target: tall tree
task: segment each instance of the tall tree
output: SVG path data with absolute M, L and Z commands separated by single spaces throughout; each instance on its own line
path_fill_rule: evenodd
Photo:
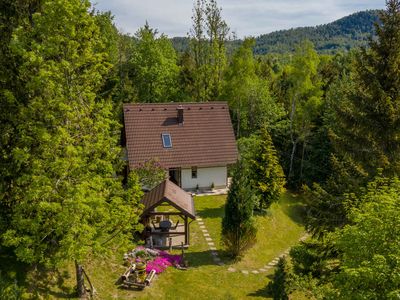
M 399 246 L 400 240 L 400 182 L 398 178 L 391 179 L 379 177 L 368 185 L 366 192 L 356 199 L 356 203 L 361 203 L 360 207 L 351 209 L 350 218 L 352 223 L 339 230 L 331 237 L 340 254 L 341 263 L 340 272 L 334 276 L 333 282 L 334 290 L 328 294 L 328 299 L 397 299 L 400 295 L 400 280 L 399 276 L 400 262 L 400 250 Z
M 243 253 L 255 243 L 257 230 L 254 223 L 253 216 L 254 199 L 244 166 L 240 161 L 235 167 L 233 176 L 225 207 L 225 213 L 222 222 L 222 239 L 225 246 L 230 255 L 235 258 L 239 258 Z
M 355 164 L 361 173 L 365 173 L 370 177 L 374 175 L 377 168 L 383 168 L 386 174 L 400 174 L 400 138 L 398 133 L 400 128 L 400 0 L 388 0 L 386 11 L 380 13 L 380 23 L 376 24 L 376 39 L 370 41 L 370 49 L 363 49 L 356 60 L 355 69 L 349 80 L 355 84 L 345 91 L 344 99 L 335 106 L 336 128 L 334 128 L 333 140 L 336 152 L 339 160 L 348 160 Z
M 291 62 L 287 67 L 282 76 L 282 81 L 286 106 L 289 113 L 289 137 L 291 149 L 289 155 L 288 178 L 291 183 L 296 182 L 295 162 L 296 154 L 298 150 L 298 145 L 302 143 L 302 153 L 300 156 L 300 165 L 297 172 L 301 178 L 303 167 L 304 155 L 307 142 L 311 134 L 315 119 L 318 115 L 320 110 L 322 93 L 318 79 L 317 74 L 319 59 L 312 43 L 308 41 L 304 41 L 296 47 L 296 51 Z
M 44 0 L 38 12 L 31 16 L 31 22 L 26 21 L 14 31 L 11 50 L 22 59 L 18 67 L 18 79 L 25 92 L 23 101 L 16 111 L 19 122 L 13 136 L 17 141 L 10 154 L 14 165 L 19 166 L 20 171 L 6 198 L 12 203 L 11 225 L 2 235 L 2 244 L 13 248 L 18 259 L 27 263 L 36 264 L 55 265 L 65 260 L 76 261 L 78 292 L 83 292 L 80 266 L 90 253 L 101 254 L 109 250 L 109 242 L 115 238 L 126 243 L 138 219 L 138 201 L 141 194 L 136 178 L 131 179 L 131 188 L 125 191 L 117 174 L 121 165 L 118 143 L 120 125 L 112 117 L 112 105 L 110 101 L 95 97 L 110 67 L 93 14 L 89 14 L 90 2 L 79 0 Z
M 381 22 L 376 25 L 377 39 L 371 40 L 369 49 L 364 49 L 355 55 L 355 61 L 343 70 L 343 75 L 333 82 L 328 94 L 329 113 L 327 117 L 329 124 L 329 135 L 331 139 L 334 152 L 331 160 L 332 174 L 323 186 L 315 185 L 309 204 L 309 216 L 308 221 L 310 229 L 319 235 L 327 231 L 331 231 L 350 222 L 347 214 L 348 208 L 356 204 L 346 201 L 345 193 L 352 193 L 359 194 L 369 179 L 375 175 L 377 168 L 382 168 L 385 175 L 399 174 L 400 150 L 400 140 L 398 135 L 400 123 L 400 96 L 399 92 L 400 74 L 400 1 L 387 1 L 387 9 L 380 14 Z
M 216 0 L 197 0 L 193 8 L 192 27 L 189 33 L 190 41 L 190 52 L 194 59 L 193 79 L 194 89 L 193 97 L 195 101 L 203 101 L 216 100 L 220 95 L 222 87 L 223 75 L 226 65 L 226 51 L 225 44 L 227 40 L 229 32 L 229 28 L 222 17 L 222 9 L 218 7 Z
M 281 194 L 284 189 L 285 181 L 285 176 L 281 166 L 280 166 L 278 157 L 270 135 L 266 128 L 262 128 L 259 138 L 259 143 L 255 149 L 254 156 L 250 159 L 249 166 L 249 175 L 252 187 L 253 188 L 258 199 L 258 209 L 264 209 L 268 208 L 272 203 L 279 200 Z
M 179 68 L 177 64 L 177 60 L 176 53 L 169 39 L 164 34 L 157 38 L 157 30 L 152 29 L 146 22 L 144 27 L 140 28 L 136 34 L 136 42 L 132 59 L 131 61 L 133 70 L 133 83 L 136 88 L 138 101 L 147 103 L 160 102 L 169 102 L 175 100 L 178 89 L 178 82 Z
M 20 122 L 18 118 L 18 109 L 20 105 L 24 105 L 27 92 L 23 87 L 18 75 L 18 66 L 21 61 L 20 55 L 12 51 L 10 45 L 14 30 L 20 26 L 25 22 L 31 22 L 33 14 L 40 8 L 40 0 L 34 0 L 27 1 L 19 0 L 5 0 L 0 2 L 0 42 L 0 133 L 0 233 L 10 226 L 10 221 L 12 205 L 9 195 L 15 180 L 19 175 L 22 167 L 12 159 L 12 152 L 17 142 L 16 128 Z
M 232 112 L 233 120 L 237 137 L 247 136 L 255 132 L 266 124 L 271 130 L 276 127 L 281 119 L 286 115 L 283 106 L 276 103 L 269 93 L 268 82 L 257 75 L 257 63 L 253 55 L 254 39 L 245 39 L 242 45 L 237 49 L 233 55 L 232 60 L 226 72 L 223 97 L 229 101 L 229 105 Z

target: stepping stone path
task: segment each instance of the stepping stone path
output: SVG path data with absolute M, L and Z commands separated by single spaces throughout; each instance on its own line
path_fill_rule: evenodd
M 290 250 L 290 248 L 288 248 L 282 253 L 266 265 L 259 269 L 254 270 L 250 271 L 252 274 L 257 274 L 264 273 L 268 271 L 276 266 L 280 258 L 282 258 L 288 255 Z M 249 275 L 249 271 L 247 270 L 238 270 L 232 267 L 230 267 L 226 270 L 229 272 L 240 272 L 245 275 Z M 309 234 L 306 234 L 300 238 L 299 241 L 305 241 L 309 236 Z
M 220 258 L 219 258 L 217 250 L 213 241 L 213 240 L 208 232 L 207 228 L 206 228 L 202 218 L 198 217 L 197 216 L 196 220 L 208 245 L 210 252 L 211 255 L 213 259 L 214 263 L 220 266 L 224 266 L 224 264 Z
M 207 230 L 203 221 L 201 217 L 197 217 L 196 220 L 200 228 L 207 243 L 212 257 L 214 262 L 215 263 L 220 266 L 224 266 L 225 265 L 219 257 L 217 250 L 214 243 Z M 262 268 L 250 271 L 246 270 L 238 270 L 230 266 L 227 270 L 229 272 L 240 272 L 245 275 L 249 275 L 249 273 L 256 274 L 264 273 L 268 271 L 272 268 L 276 266 L 280 258 L 287 256 L 289 254 L 290 248 L 288 248 L 282 253 L 270 262 L 264 266 Z M 299 241 L 305 241 L 310 235 L 306 234 L 300 238 Z

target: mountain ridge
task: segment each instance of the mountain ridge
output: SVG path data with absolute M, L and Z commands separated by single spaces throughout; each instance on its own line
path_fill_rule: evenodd
M 283 53 L 292 52 L 297 44 L 303 40 L 307 39 L 314 43 L 316 50 L 320 53 L 324 53 L 331 54 L 342 51 L 347 51 L 353 48 L 358 47 L 366 46 L 369 40 L 374 34 L 374 23 L 379 21 L 379 14 L 380 10 L 366 10 L 357 12 L 326 24 L 314 26 L 300 27 L 289 29 L 276 31 L 255 37 L 255 42 L 254 53 L 260 55 L 271 53 Z M 173 37 L 171 40 L 176 50 L 181 53 L 188 49 L 189 41 L 189 37 Z M 228 48 L 236 48 L 243 40 L 228 41 Z

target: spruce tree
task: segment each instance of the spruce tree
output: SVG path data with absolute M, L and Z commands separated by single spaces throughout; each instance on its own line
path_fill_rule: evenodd
M 235 167 L 233 176 L 225 207 L 225 213 L 222 222 L 222 240 L 228 253 L 234 258 L 238 258 L 249 248 L 255 243 L 257 230 L 254 223 L 253 216 L 254 197 L 248 179 L 244 166 L 242 162 L 238 162 Z
M 285 182 L 285 176 L 281 166 L 274 146 L 271 137 L 266 128 L 262 128 L 259 138 L 259 143 L 254 152 L 254 157 L 250 158 L 249 169 L 252 186 L 258 199 L 258 208 L 263 209 L 268 208 L 273 202 L 278 201 L 281 194 L 284 188 Z
M 377 168 L 383 168 L 386 174 L 400 174 L 400 44 L 400 0 L 388 0 L 386 11 L 380 13 L 380 23 L 376 24 L 376 39 L 370 41 L 370 49 L 363 49 L 356 60 L 354 73 L 350 79 L 355 84 L 346 91 L 345 99 L 335 106 L 337 123 L 332 135 L 335 149 L 340 160 L 352 161 L 361 173 L 365 173 L 368 177 L 375 176 Z
M 273 276 L 273 281 L 270 282 L 267 287 L 268 291 L 274 300 L 289 300 L 290 280 L 290 275 L 289 271 L 290 271 L 285 258 L 280 258 L 278 262 L 277 267 Z

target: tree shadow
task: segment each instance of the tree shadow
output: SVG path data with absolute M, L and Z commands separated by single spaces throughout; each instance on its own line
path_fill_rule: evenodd
M 184 258 L 188 263 L 188 267 L 191 268 L 197 268 L 209 265 L 215 265 L 212 254 L 211 255 L 212 250 L 208 250 L 204 251 L 194 252 L 189 252 L 184 254 Z M 221 257 L 220 251 L 214 251 L 217 252 L 219 257 Z
M 64 280 L 70 278 L 68 272 L 64 272 L 62 273 L 57 270 L 50 270 L 40 266 L 33 266 L 19 262 L 11 253 L 13 252 L 3 248 L 0 251 L 1 279 L 7 282 L 14 283 L 16 282 L 18 286 L 30 293 L 33 298 L 38 298 L 51 296 L 55 298 L 64 299 L 70 299 L 76 296 L 75 290 L 67 285 Z M 52 288 L 56 288 L 56 290 L 52 290 Z
M 197 213 L 200 217 L 205 218 L 222 218 L 224 215 L 224 211 L 223 207 L 219 207 L 215 208 L 207 208 L 197 209 Z
M 247 296 L 252 297 L 258 297 L 269 298 L 273 298 L 273 295 L 272 295 L 267 283 L 263 288 L 262 288 L 254 292 L 248 294 Z M 273 277 L 273 274 L 269 275 L 265 276 L 272 281 Z
M 40 295 L 51 296 L 58 299 L 69 299 L 73 298 L 77 296 L 75 289 L 67 284 L 65 280 L 71 278 L 70 274 L 66 271 L 62 272 L 56 269 L 50 269 L 41 268 L 34 271 L 32 275 L 32 281 L 29 288 L 34 290 L 31 292 L 34 292 Z
M 291 195 L 289 199 L 285 201 L 286 202 L 282 204 L 282 209 L 285 214 L 293 221 L 298 224 L 303 225 L 305 220 L 306 214 L 306 206 L 301 199 L 302 196 L 295 195 Z

